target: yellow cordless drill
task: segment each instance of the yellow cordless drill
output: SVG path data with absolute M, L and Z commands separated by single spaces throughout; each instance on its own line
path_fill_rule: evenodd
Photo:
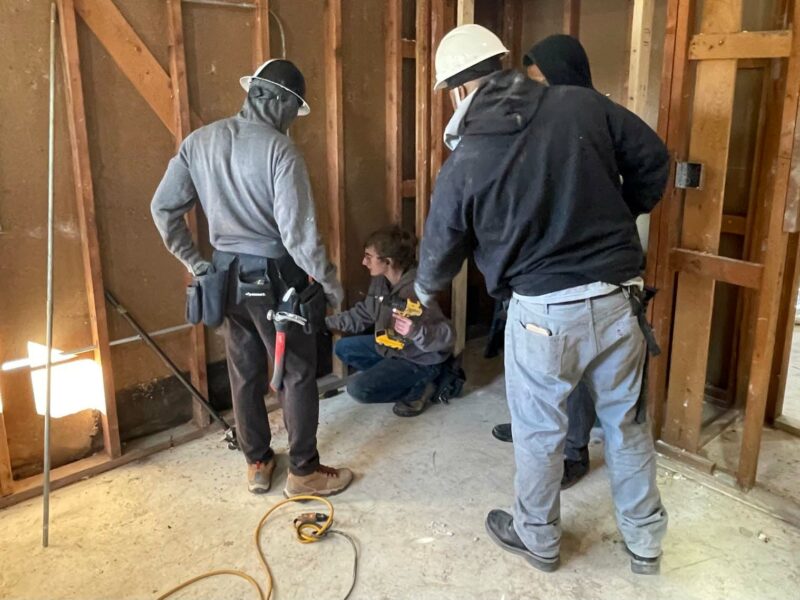
M 396 297 L 380 297 L 379 302 L 388 304 L 396 315 L 406 318 L 417 318 L 422 314 L 423 310 L 421 303 L 413 300 L 400 298 Z M 377 344 L 396 350 L 402 350 L 409 341 L 409 340 L 397 333 L 392 327 L 385 329 L 376 331 L 375 338 Z

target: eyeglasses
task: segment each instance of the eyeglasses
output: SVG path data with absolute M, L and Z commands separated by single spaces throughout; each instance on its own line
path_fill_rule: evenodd
M 385 257 L 380 256 L 371 254 L 371 253 L 365 251 L 363 257 L 365 259 L 369 261 L 373 260 L 374 259 L 385 259 Z

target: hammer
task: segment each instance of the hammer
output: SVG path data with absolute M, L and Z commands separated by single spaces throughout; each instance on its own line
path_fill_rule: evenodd
M 292 323 L 303 327 L 308 323 L 306 319 L 295 313 L 286 310 L 280 311 L 269 310 L 267 314 L 267 319 L 273 321 L 276 331 L 275 358 L 273 375 L 270 386 L 275 392 L 281 391 L 283 387 L 286 341 L 286 331 Z M 282 301 L 282 306 L 291 306 L 292 299 L 296 294 L 295 288 L 290 288 L 283 296 Z

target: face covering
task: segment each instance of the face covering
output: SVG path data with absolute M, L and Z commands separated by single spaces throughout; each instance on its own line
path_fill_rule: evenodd
M 252 85 L 240 114 L 246 118 L 250 118 L 270 123 L 281 132 L 286 134 L 290 125 L 297 117 L 300 105 L 297 99 L 290 93 L 267 82 L 259 83 Z
M 444 144 L 453 152 L 461 141 L 461 134 L 462 124 L 465 117 L 478 89 L 476 89 L 459 102 L 453 115 L 444 130 Z

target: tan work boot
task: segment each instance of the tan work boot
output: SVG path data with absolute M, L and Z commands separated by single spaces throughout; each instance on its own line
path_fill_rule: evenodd
M 284 491 L 284 496 L 289 497 L 304 495 L 329 496 L 342 492 L 349 486 L 353 479 L 353 474 L 351 470 L 346 468 L 337 469 L 320 465 L 315 472 L 304 476 L 300 476 L 289 473 Z
M 265 463 L 261 462 L 257 462 L 253 464 L 248 464 L 248 489 L 251 493 L 260 494 L 268 492 L 271 486 L 271 480 L 273 472 L 275 468 L 275 461 L 274 458 Z

